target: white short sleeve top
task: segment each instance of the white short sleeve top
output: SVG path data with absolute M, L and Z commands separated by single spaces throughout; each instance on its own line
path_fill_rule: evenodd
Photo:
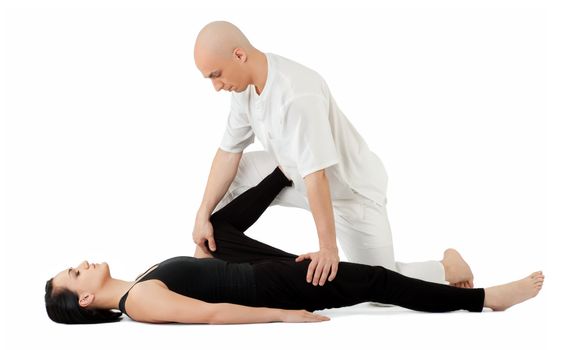
M 380 204 L 384 203 L 386 198 L 387 176 L 381 160 L 369 149 L 366 143 L 338 107 L 324 79 L 316 72 L 304 66 L 278 55 L 266 53 L 268 64 L 268 75 L 264 89 L 259 96 L 252 85 L 246 90 L 240 93 L 232 93 L 231 107 L 225 132 L 219 148 L 229 152 L 241 152 L 257 138 L 265 148 L 284 169 L 287 175 L 291 177 L 298 190 L 305 192 L 304 177 L 321 169 L 325 169 L 330 185 L 332 199 L 344 199 L 353 198 L 354 191 Z

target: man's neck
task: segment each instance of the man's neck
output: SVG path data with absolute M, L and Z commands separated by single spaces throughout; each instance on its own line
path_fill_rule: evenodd
M 252 72 L 252 83 L 255 87 L 256 92 L 259 96 L 263 91 L 267 81 L 268 71 L 268 67 L 267 58 L 265 54 L 260 51 L 256 50 L 250 57 L 253 69 Z

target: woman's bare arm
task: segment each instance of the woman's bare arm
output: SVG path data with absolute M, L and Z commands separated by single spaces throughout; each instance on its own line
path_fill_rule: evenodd
M 130 317 L 137 321 L 153 323 L 171 323 L 230 324 L 260 323 L 275 322 L 315 322 L 328 320 L 327 317 L 302 310 L 289 310 L 259 307 L 250 307 L 236 304 L 224 303 L 209 303 L 196 299 L 184 296 L 171 291 L 164 286 L 150 280 L 138 284 L 131 290 L 126 303 L 126 308 Z

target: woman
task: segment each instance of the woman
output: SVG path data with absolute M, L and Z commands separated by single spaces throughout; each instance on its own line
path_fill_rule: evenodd
M 76 267 L 62 271 L 47 282 L 45 298 L 47 313 L 53 321 L 63 323 L 97 323 L 117 321 L 123 312 L 136 321 L 155 323 L 254 323 L 279 321 L 288 322 L 315 322 L 329 319 L 309 311 L 347 306 L 369 301 L 397 305 L 414 310 L 432 312 L 444 312 L 462 309 L 479 312 L 486 306 L 494 310 L 502 310 L 535 296 L 542 287 L 544 278 L 542 272 L 536 272 L 521 280 L 490 288 L 460 288 L 409 278 L 381 267 L 342 262 L 334 280 L 319 287 L 305 282 L 305 276 L 309 262 L 296 256 L 259 242 L 244 235 L 244 231 L 254 223 L 283 188 L 292 182 L 277 168 L 255 187 L 248 190 L 211 216 L 217 245 L 213 258 L 178 257 L 166 260 L 151 267 L 134 281 L 123 281 L 111 277 L 108 264 L 90 264 L 85 261 Z

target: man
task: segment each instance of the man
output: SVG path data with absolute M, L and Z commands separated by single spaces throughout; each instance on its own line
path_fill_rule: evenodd
M 262 52 L 253 47 L 241 31 L 230 22 L 211 22 L 201 30 L 196 40 L 194 51 L 195 64 L 205 78 L 210 78 L 216 91 L 232 91 L 231 107 L 225 134 L 213 162 L 202 202 L 196 217 L 193 238 L 197 246 L 195 256 L 207 256 L 216 249 L 213 230 L 209 218 L 212 212 L 260 181 L 278 165 L 293 182 L 293 187 L 284 190 L 273 203 L 311 210 L 319 239 L 319 251 L 300 255 L 297 260 L 311 259 L 306 280 L 314 285 L 322 285 L 336 277 L 339 259 L 336 238 L 350 261 L 372 265 L 380 265 L 408 276 L 439 283 L 447 282 L 462 287 L 472 287 L 473 274 L 459 253 L 452 249 L 446 250 L 442 261 L 430 261 L 414 263 L 395 263 L 392 238 L 386 210 L 387 175 L 380 159 L 376 156 L 337 106 L 324 80 L 315 71 L 277 55 Z M 243 153 L 244 149 L 259 138 L 266 151 Z

